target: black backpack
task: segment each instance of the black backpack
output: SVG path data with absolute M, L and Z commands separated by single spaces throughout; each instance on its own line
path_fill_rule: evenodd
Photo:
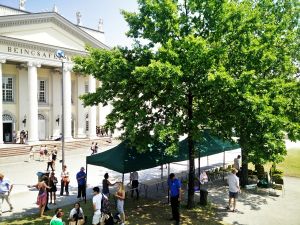
M 108 198 L 103 194 L 102 193 L 101 206 L 101 212 L 105 214 L 110 214 L 110 208 L 111 210 L 110 203 L 110 202 Z

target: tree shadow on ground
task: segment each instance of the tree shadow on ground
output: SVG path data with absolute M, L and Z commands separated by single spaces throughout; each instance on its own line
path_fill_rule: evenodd
M 250 210 L 254 210 L 256 211 L 261 210 L 261 207 L 268 204 L 268 201 L 274 201 L 278 198 L 277 194 L 276 196 L 270 196 L 269 191 L 268 189 L 260 189 L 257 191 L 242 190 L 237 200 L 237 209 L 239 205 L 243 205 L 250 209 Z M 229 197 L 228 196 L 228 187 L 221 182 L 221 183 L 216 184 L 211 186 L 210 190 L 209 191 L 209 199 L 212 204 L 216 207 L 216 214 L 215 216 L 221 221 L 226 217 L 232 212 L 226 209 L 226 207 L 228 204 Z M 242 211 L 238 211 L 233 213 L 237 214 L 244 214 L 244 212 Z M 241 225 L 243 225 L 236 221 L 232 224 Z

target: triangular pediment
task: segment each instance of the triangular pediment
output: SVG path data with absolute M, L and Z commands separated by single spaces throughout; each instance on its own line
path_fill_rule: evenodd
M 40 43 L 63 48 L 72 49 L 78 51 L 84 51 L 86 44 L 90 45 L 94 47 L 103 48 L 107 48 L 107 46 L 102 43 L 67 20 L 56 13 L 38 13 L 34 14 L 30 14 L 7 16 L 0 17 L 0 35 L 11 38 L 28 41 L 36 43 Z

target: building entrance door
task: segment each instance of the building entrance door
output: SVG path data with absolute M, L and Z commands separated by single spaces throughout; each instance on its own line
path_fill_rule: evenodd
M 38 130 L 39 130 L 38 134 L 39 140 L 46 140 L 46 121 L 44 116 L 40 114 L 38 114 Z
M 13 123 L 9 123 L 9 122 L 7 123 L 3 123 L 3 140 L 5 143 L 10 142 L 12 142 L 12 131 Z

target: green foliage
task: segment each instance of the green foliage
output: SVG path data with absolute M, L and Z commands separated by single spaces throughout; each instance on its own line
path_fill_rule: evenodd
M 187 0 L 183 1 L 173 0 L 138 0 L 139 11 L 134 13 L 122 12 L 129 25 L 128 36 L 137 39 L 144 39 L 148 44 L 144 45 L 138 42 L 131 49 L 118 47 L 109 51 L 97 49 L 87 48 L 88 53 L 87 57 L 76 57 L 74 71 L 92 75 L 103 82 L 96 93 L 88 94 L 81 97 L 86 105 L 106 104 L 110 102 L 113 106 L 113 111 L 108 117 L 106 126 L 112 130 L 116 128 L 124 130 L 123 137 L 132 141 L 142 152 L 156 139 L 166 143 L 168 153 L 176 152 L 179 136 L 187 135 L 189 139 L 190 172 L 189 181 L 189 200 L 193 194 L 194 160 L 195 155 L 193 140 L 201 138 L 202 128 L 209 127 L 214 132 L 228 139 L 235 135 L 239 137 L 239 143 L 242 148 L 243 165 L 247 165 L 247 160 L 256 164 L 269 161 L 276 162 L 282 161 L 286 151 L 283 138 L 286 133 L 293 140 L 300 139 L 300 83 L 295 77 L 299 63 L 299 2 L 295 0 L 261 1 L 245 0 L 241 1 L 217 0 Z

